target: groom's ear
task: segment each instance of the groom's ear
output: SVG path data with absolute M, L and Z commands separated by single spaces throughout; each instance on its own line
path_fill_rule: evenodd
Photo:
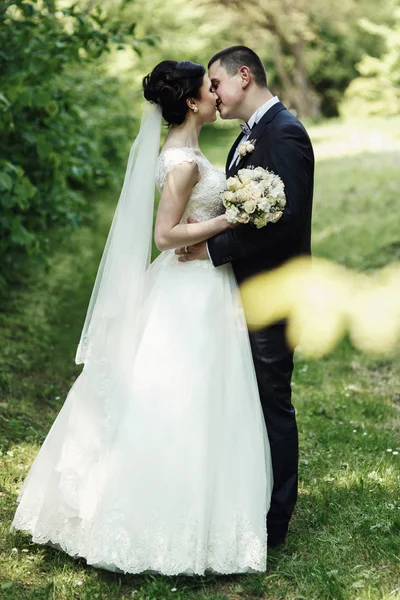
M 242 88 L 244 89 L 248 87 L 252 80 L 252 74 L 248 66 L 243 66 L 239 69 L 238 73 L 240 77 Z

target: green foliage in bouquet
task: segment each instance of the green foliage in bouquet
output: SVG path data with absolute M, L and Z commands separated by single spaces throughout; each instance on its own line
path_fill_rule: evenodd
M 118 79 L 106 75 L 103 58 L 116 48 L 121 49 L 131 46 L 139 54 L 142 41 L 134 36 L 135 23 L 122 24 L 115 19 L 111 20 L 99 8 L 85 13 L 76 5 L 60 8 L 56 0 L 9 0 L 0 4 L 0 133 L 2 141 L 0 149 L 0 226 L 1 282 L 12 280 L 25 259 L 26 255 L 44 256 L 46 232 L 54 226 L 65 228 L 78 225 L 91 211 L 82 193 L 109 184 L 112 177 L 112 162 L 121 155 L 134 132 L 136 123 L 130 114 L 128 94 L 120 94 Z

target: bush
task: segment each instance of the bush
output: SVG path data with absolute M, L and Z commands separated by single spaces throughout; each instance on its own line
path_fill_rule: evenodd
M 82 192 L 109 184 L 112 179 L 111 161 L 127 148 L 122 139 L 129 141 L 133 134 L 136 121 L 129 115 L 128 98 L 121 95 L 116 78 L 108 77 L 103 66 L 103 56 L 115 47 L 124 48 L 130 42 L 137 48 L 140 41 L 133 37 L 135 25 L 123 26 L 114 21 L 106 25 L 106 16 L 97 10 L 88 15 L 75 6 L 59 9 L 55 0 L 34 1 L 17 0 L 4 2 L 0 8 L 0 131 L 3 143 L 0 149 L 0 252 L 2 259 L 0 275 L 3 282 L 12 279 L 27 255 L 43 255 L 46 237 L 41 234 L 56 225 L 65 227 L 78 226 L 90 211 Z
M 394 16 L 395 21 L 393 27 L 375 25 L 367 20 L 363 20 L 363 26 L 367 31 L 375 36 L 378 41 L 384 41 L 385 49 L 380 58 L 365 55 L 356 67 L 361 75 L 352 81 L 346 91 L 341 113 L 347 116 L 360 116 L 379 115 L 392 116 L 400 113 L 400 9 L 396 9 Z

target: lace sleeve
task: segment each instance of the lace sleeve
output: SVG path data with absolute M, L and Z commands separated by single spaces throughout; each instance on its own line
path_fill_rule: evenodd
M 175 167 L 184 162 L 197 162 L 195 154 L 190 148 L 174 148 L 170 148 L 162 151 L 158 159 L 156 178 L 156 183 L 159 190 L 161 191 L 165 184 L 168 175 Z

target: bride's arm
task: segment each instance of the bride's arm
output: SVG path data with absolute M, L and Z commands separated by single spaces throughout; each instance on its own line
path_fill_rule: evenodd
M 160 251 L 168 250 L 199 243 L 231 227 L 224 215 L 202 222 L 190 224 L 181 224 L 180 222 L 194 186 L 199 180 L 199 171 L 196 162 L 183 162 L 175 167 L 168 175 L 162 192 L 155 225 L 155 244 Z

